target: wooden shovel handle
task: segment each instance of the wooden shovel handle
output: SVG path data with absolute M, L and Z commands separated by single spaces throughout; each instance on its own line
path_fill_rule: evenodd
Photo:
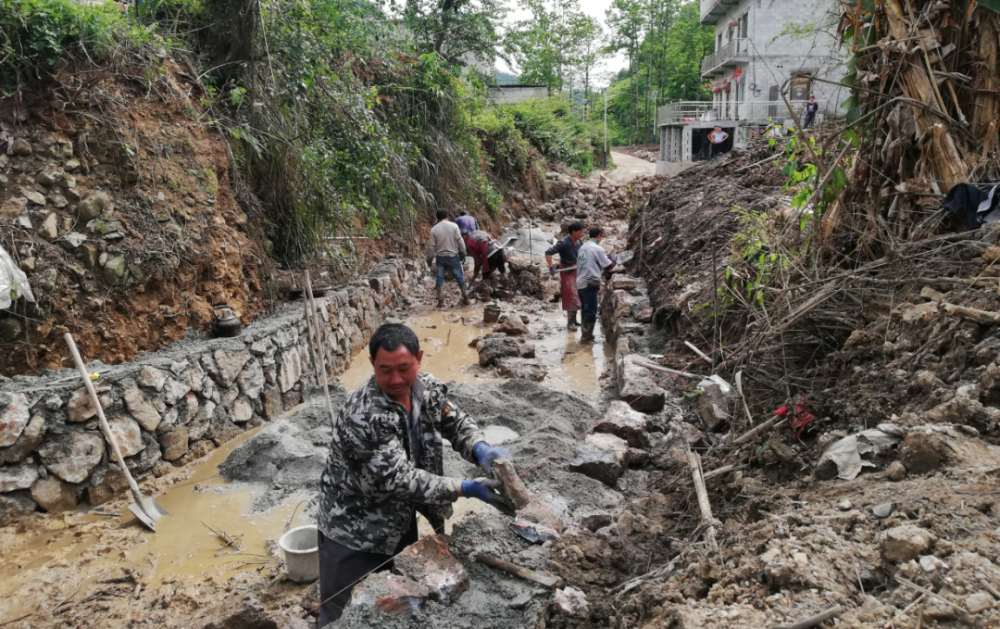
M 141 503 L 142 499 L 138 486 L 127 467 L 116 440 L 105 417 L 101 403 L 77 347 L 71 334 L 67 332 L 64 337 L 96 410 L 101 429 L 112 450 L 117 463 L 125 475 L 136 502 Z

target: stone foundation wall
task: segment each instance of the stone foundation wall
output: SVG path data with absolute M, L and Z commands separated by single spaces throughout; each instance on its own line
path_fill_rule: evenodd
M 616 348 L 612 368 L 619 399 L 628 403 L 632 409 L 648 413 L 655 413 L 664 408 L 667 395 L 665 390 L 656 383 L 663 379 L 640 363 L 649 361 L 640 355 L 643 350 L 648 350 L 649 343 L 646 337 L 653 316 L 645 281 L 622 274 L 614 273 L 601 292 L 601 318 L 602 328 L 608 343 Z
M 87 370 L 102 375 L 96 384 L 100 400 L 132 475 L 141 477 L 151 473 L 159 477 L 172 467 L 188 464 L 242 433 L 277 417 L 301 402 L 304 394 L 317 383 L 302 299 L 284 305 L 277 313 L 251 324 L 237 338 L 185 340 L 129 363 L 112 366 L 92 362 Z M 82 501 L 96 507 L 128 488 L 123 473 L 115 464 L 100 430 L 95 409 L 66 351 L 66 369 L 36 377 L 0 378 L 0 527 L 40 508 L 51 513 L 74 508 Z M 420 276 L 415 264 L 387 258 L 359 281 L 316 299 L 328 371 L 331 377 L 349 368 L 353 355 L 365 347 L 372 333 Z

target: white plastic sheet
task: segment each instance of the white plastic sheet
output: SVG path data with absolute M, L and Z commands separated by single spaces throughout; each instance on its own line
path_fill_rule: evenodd
M 900 442 L 905 436 L 905 431 L 892 423 L 881 424 L 875 429 L 866 430 L 843 438 L 830 446 L 821 457 L 817 465 L 817 469 L 829 460 L 837 467 L 837 477 L 846 480 L 851 480 L 858 476 L 863 467 L 874 467 L 875 464 L 862 458 L 863 455 L 879 453 Z
M 1 245 L 0 247 L 0 309 L 8 309 L 16 298 L 24 297 L 28 302 L 36 302 L 25 274 L 20 270 L 11 257 Z

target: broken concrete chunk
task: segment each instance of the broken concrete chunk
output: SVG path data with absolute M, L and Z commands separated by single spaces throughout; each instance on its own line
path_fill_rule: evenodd
M 460 597 L 469 587 L 469 576 L 465 568 L 450 552 L 448 546 L 450 538 L 446 535 L 430 535 L 409 546 L 396 556 L 393 571 L 416 582 L 429 589 L 429 598 L 445 604 L 449 604 Z
M 601 433 L 609 433 L 625 440 L 629 446 L 636 448 L 649 448 L 648 423 L 648 416 L 635 410 L 623 401 L 616 400 L 611 402 L 601 422 L 595 427 L 595 431 Z
M 702 393 L 699 397 L 697 403 L 698 412 L 706 429 L 710 432 L 720 432 L 724 430 L 729 421 L 728 406 L 724 392 L 718 384 L 713 383 L 702 387 Z
M 925 554 L 933 547 L 938 539 L 929 531 L 914 525 L 902 525 L 890 529 L 885 532 L 885 536 L 880 545 L 880 549 L 883 559 L 888 562 L 897 564 L 916 559 Z
M 553 607 L 556 612 L 562 615 L 575 618 L 587 618 L 590 614 L 588 602 L 583 591 L 570 586 L 563 589 L 556 589 L 553 600 Z
M 20 393 L 0 393 L 0 447 L 5 447 L 13 445 L 23 432 L 29 421 L 30 415 L 28 402 L 26 396 Z
M 38 466 L 32 463 L 23 463 L 16 466 L 4 466 L 0 467 L 0 493 L 5 493 L 21 489 L 29 489 L 38 478 Z
M 74 488 L 55 476 L 50 477 L 36 481 L 31 488 L 31 496 L 38 505 L 48 513 L 58 513 L 76 508 L 77 504 L 76 493 Z
M 88 476 L 90 472 L 101 460 L 105 452 L 105 445 L 103 437 L 99 433 L 83 432 L 75 432 L 44 444 L 38 451 L 41 458 L 48 470 L 69 483 L 82 483 Z
M 502 332 L 511 336 L 517 336 L 526 335 L 528 332 L 527 326 L 516 316 L 508 316 L 505 321 L 497 325 L 494 329 L 495 332 Z
M 386 572 L 375 572 L 353 588 L 349 605 L 373 608 L 397 616 L 410 615 L 422 609 L 424 603 L 432 594 L 431 589 L 410 579 Z

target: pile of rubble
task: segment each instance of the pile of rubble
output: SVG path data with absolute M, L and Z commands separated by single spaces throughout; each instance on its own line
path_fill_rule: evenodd
M 553 171 L 546 173 L 547 185 L 547 198 L 552 200 L 537 207 L 534 216 L 543 221 L 565 224 L 573 220 L 596 220 L 598 214 L 603 220 L 613 219 L 624 219 L 630 212 L 640 207 L 650 192 L 660 187 L 667 179 L 667 175 L 661 175 L 638 178 L 628 182 L 612 182 L 602 175 L 597 183 Z

